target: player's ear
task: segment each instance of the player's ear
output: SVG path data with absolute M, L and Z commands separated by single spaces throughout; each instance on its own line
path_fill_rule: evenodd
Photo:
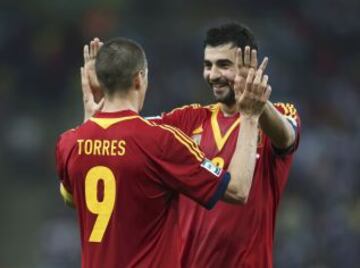
M 143 74 L 141 72 L 143 71 L 138 71 L 138 73 L 137 71 L 133 77 L 133 85 L 136 90 L 139 90 L 141 87 L 143 83 Z

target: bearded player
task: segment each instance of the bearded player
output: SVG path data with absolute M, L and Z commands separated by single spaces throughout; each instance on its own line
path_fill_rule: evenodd
M 171 126 L 155 124 L 143 119 L 138 114 L 143 105 L 148 83 L 148 72 L 146 56 L 140 45 L 133 41 L 121 37 L 110 41 L 103 45 L 96 57 L 96 73 L 104 92 L 103 108 L 79 127 L 63 133 L 58 142 L 56 155 L 58 175 L 61 181 L 61 192 L 65 200 L 76 208 L 81 232 L 82 260 L 82 268 L 155 267 L 180 267 L 180 252 L 181 242 L 178 227 L 178 207 L 179 193 L 184 194 L 208 209 L 212 208 L 219 199 L 233 203 L 242 203 L 247 199 L 255 166 L 258 119 L 270 94 L 270 90 L 261 72 L 252 70 L 248 75 L 244 85 L 237 83 L 237 106 L 244 116 L 244 124 L 239 134 L 235 152 L 227 172 L 206 159 L 195 143 L 182 132 Z M 82 81 L 85 86 L 87 81 L 82 70 Z M 244 91 L 240 94 L 239 85 L 244 86 Z
M 259 137 L 257 149 L 257 162 L 253 182 L 247 203 L 239 207 L 220 202 L 210 213 L 183 195 L 179 203 L 180 217 L 180 226 L 183 236 L 182 263 L 183 267 L 273 267 L 273 245 L 276 213 L 287 181 L 294 154 L 298 146 L 300 130 L 300 118 L 293 104 L 278 103 L 274 104 L 268 101 L 259 121 Z M 196 141 L 207 157 L 220 167 L 227 168 L 235 148 L 237 135 L 242 124 L 242 116 L 236 110 L 233 86 L 236 78 L 246 77 L 249 69 L 254 68 L 265 69 L 267 62 L 266 57 L 259 67 L 257 61 L 257 45 L 254 37 L 250 30 L 239 24 L 232 23 L 209 29 L 204 42 L 204 64 L 203 75 L 212 90 L 216 103 L 205 107 L 198 104 L 188 105 L 164 114 L 155 121 L 178 127 Z M 98 108 L 95 101 L 85 104 L 85 110 L 90 111 Z M 240 56 L 236 57 L 238 48 Z

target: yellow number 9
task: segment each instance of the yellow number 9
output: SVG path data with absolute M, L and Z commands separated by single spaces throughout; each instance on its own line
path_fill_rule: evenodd
M 92 214 L 98 214 L 90 236 L 89 242 L 101 242 L 113 211 L 115 203 L 116 189 L 116 184 L 115 177 L 113 173 L 109 168 L 102 166 L 97 166 L 90 169 L 87 174 L 85 180 L 85 198 L 87 207 Z M 98 184 L 101 179 L 104 185 L 104 189 L 103 200 L 101 201 L 98 200 Z

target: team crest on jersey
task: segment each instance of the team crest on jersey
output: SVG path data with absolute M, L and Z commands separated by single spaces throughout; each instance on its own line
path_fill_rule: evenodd
M 194 140 L 197 145 L 200 145 L 203 129 L 201 124 L 199 127 L 194 130 L 193 130 L 191 138 Z
M 201 163 L 201 167 L 202 167 L 207 170 L 214 175 L 218 177 L 219 177 L 221 173 L 221 169 L 218 167 L 211 161 L 207 159 L 203 159 L 205 160 Z
M 195 135 L 191 136 L 192 140 L 198 145 L 200 145 L 202 135 L 200 134 Z

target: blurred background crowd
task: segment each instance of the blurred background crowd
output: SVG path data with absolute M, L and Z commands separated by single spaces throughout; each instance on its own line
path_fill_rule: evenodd
M 56 0 L 48 1 L 42 0 L 16 1 L 2 0 L 0 6 L 0 165 L 1 175 L 0 268 L 47 268 L 80 267 L 80 252 L 79 235 L 75 212 L 65 207 L 59 195 L 54 163 L 54 148 L 57 137 L 61 132 L 82 122 L 83 116 L 79 74 L 82 61 L 82 46 L 96 36 L 103 39 L 121 35 L 134 39 L 143 45 L 148 55 L 150 86 L 142 115 L 155 115 L 181 105 L 197 102 L 207 104 L 212 102 L 211 92 L 202 79 L 203 38 L 208 27 L 224 20 L 235 20 L 245 23 L 254 31 L 259 43 L 261 57 L 270 56 L 268 71 L 273 90 L 272 101 L 293 102 L 302 117 L 302 137 L 277 220 L 275 248 L 275 268 L 295 268 L 360 267 L 360 137 L 360 51 L 360 2 L 356 0 L 304 0 L 300 1 L 250 0 L 198 1 L 164 0 L 151 1 L 141 0 L 68 1 Z

